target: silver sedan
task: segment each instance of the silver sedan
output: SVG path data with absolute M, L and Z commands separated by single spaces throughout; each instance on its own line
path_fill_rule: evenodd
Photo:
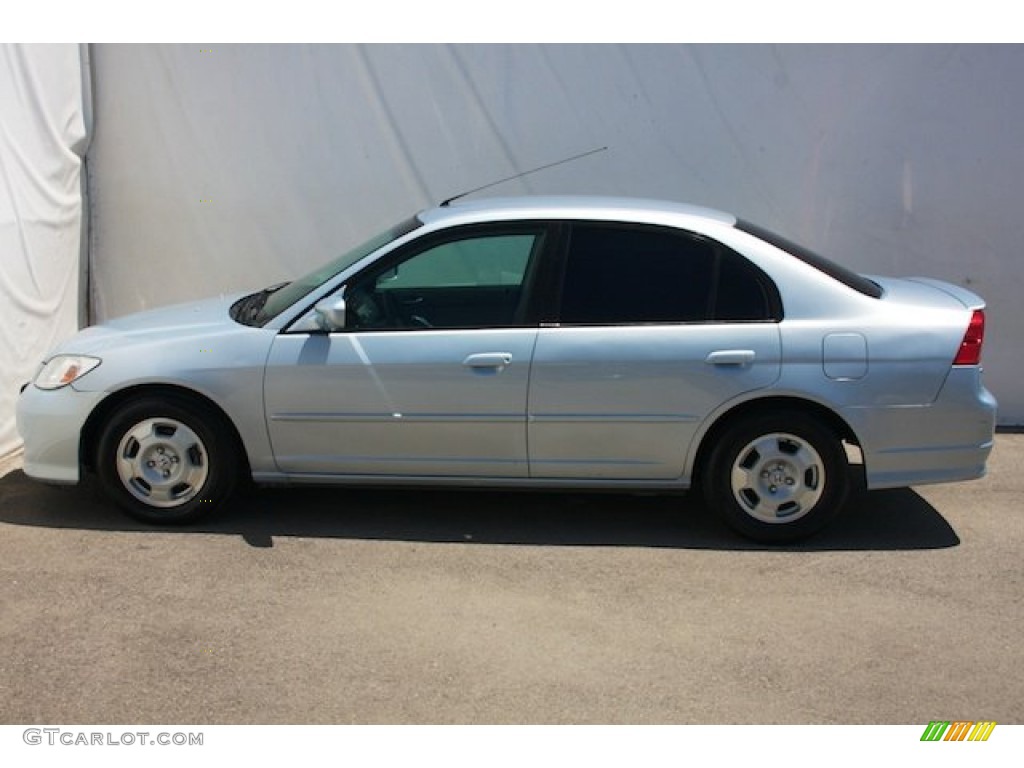
M 753 224 L 724 213 L 673 203 L 623 199 L 525 198 L 445 205 L 419 214 L 304 277 L 251 294 L 158 309 L 84 329 L 49 355 L 18 401 L 18 423 L 25 442 L 25 474 L 52 483 L 77 483 L 84 471 L 95 472 L 109 497 L 139 519 L 156 522 L 187 522 L 223 503 L 242 476 L 263 483 L 389 484 L 674 491 L 699 486 L 709 505 L 740 533 L 764 541 L 789 541 L 817 531 L 838 512 L 851 491 L 978 478 L 992 446 L 996 402 L 982 384 L 983 300 L 957 285 L 926 279 L 861 276 Z

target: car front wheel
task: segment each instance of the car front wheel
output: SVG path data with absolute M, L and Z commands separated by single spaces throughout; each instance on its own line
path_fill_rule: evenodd
M 818 531 L 838 513 L 850 491 L 849 469 L 842 443 L 831 430 L 805 414 L 793 412 L 759 415 L 737 422 L 724 431 L 711 454 L 703 479 L 706 501 L 733 529 L 754 540 L 775 543 L 797 540 Z
M 183 523 L 192 521 L 216 507 L 228 498 L 234 486 L 238 468 L 230 440 L 218 417 L 207 409 L 183 398 L 165 396 L 140 398 L 129 402 L 109 420 L 99 440 L 97 467 L 100 483 L 106 493 L 133 517 L 152 523 Z

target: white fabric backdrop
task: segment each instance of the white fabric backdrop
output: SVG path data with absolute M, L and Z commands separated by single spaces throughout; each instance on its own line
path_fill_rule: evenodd
M 603 144 L 610 151 L 485 193 L 584 192 L 663 197 L 720 207 L 774 228 L 862 271 L 932 275 L 969 286 L 989 299 L 988 382 L 1000 399 L 1002 423 L 1024 423 L 1024 314 L 1020 310 L 1024 271 L 1018 252 L 1024 237 L 1024 155 L 1019 146 L 1024 121 L 1024 48 L 1013 46 L 258 46 L 100 46 L 93 47 L 96 78 L 96 136 L 90 159 L 95 311 L 100 318 L 234 288 L 256 288 L 298 274 L 408 213 L 493 179 Z
M 0 460 L 21 447 L 14 423 L 14 407 L 20 385 L 29 379 L 46 351 L 78 329 L 79 270 L 82 230 L 81 167 L 86 148 L 88 91 L 83 89 L 83 68 L 78 45 L 4 45 L 0 45 Z

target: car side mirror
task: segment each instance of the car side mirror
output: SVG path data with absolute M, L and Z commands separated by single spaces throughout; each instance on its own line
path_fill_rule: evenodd
M 329 332 L 343 330 L 346 326 L 346 301 L 343 294 L 338 294 L 322 299 L 314 307 L 318 322 L 322 330 Z

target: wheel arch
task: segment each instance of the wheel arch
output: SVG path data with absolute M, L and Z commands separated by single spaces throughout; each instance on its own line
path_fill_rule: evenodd
M 848 422 L 832 409 L 818 402 L 797 396 L 778 395 L 751 399 L 735 405 L 717 416 L 699 438 L 698 448 L 689 470 L 692 485 L 699 485 L 706 464 L 720 436 L 736 422 L 758 414 L 782 411 L 795 411 L 809 415 L 819 420 L 833 432 L 842 442 L 861 448 L 861 442 Z M 851 470 L 856 465 L 851 464 Z
M 197 404 L 217 418 L 221 425 L 227 432 L 239 458 L 239 466 L 243 477 L 252 477 L 248 455 L 240 435 L 234 423 L 221 406 L 206 395 L 184 386 L 161 383 L 148 383 L 129 387 L 115 392 L 103 399 L 90 414 L 82 428 L 79 447 L 79 462 L 82 467 L 92 473 L 96 472 L 96 454 L 104 426 L 116 411 L 132 400 L 148 396 L 170 396 Z

